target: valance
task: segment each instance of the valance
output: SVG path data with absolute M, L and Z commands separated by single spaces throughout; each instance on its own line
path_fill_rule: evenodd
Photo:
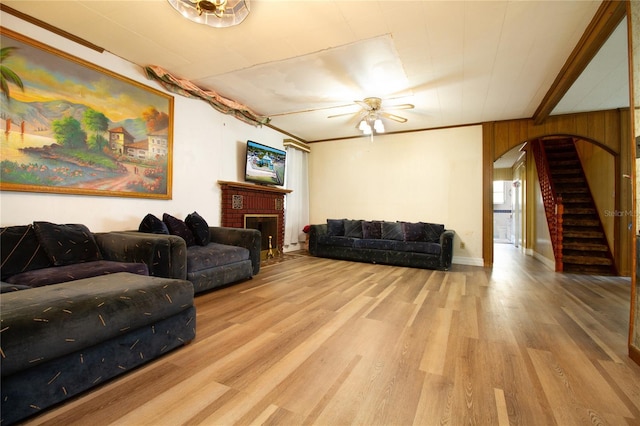
M 163 87 L 172 92 L 186 97 L 204 100 L 220 112 L 231 115 L 242 121 L 256 126 L 269 123 L 270 118 L 256 114 L 246 106 L 235 101 L 226 98 L 211 90 L 204 90 L 187 80 L 178 78 L 174 76 L 162 68 L 157 66 L 151 65 L 144 68 L 147 78 L 157 80 Z

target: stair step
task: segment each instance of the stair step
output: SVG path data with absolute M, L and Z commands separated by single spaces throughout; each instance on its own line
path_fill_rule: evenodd
M 571 218 L 563 218 L 563 227 L 579 227 L 584 228 L 588 227 L 599 228 L 600 224 L 599 219 L 587 218 L 577 218 L 579 219 Z
M 565 194 L 587 194 L 589 193 L 589 189 L 585 187 L 575 186 L 574 187 L 568 186 L 557 186 L 556 188 L 556 192 L 564 197 Z
M 552 177 L 554 184 L 559 185 L 568 185 L 566 184 L 575 185 L 586 185 L 586 181 L 584 177 L 580 176 L 573 176 L 569 177 L 566 176 L 562 177 Z
M 562 261 L 563 259 L 563 264 L 567 264 L 567 263 L 579 265 L 601 265 L 612 266 L 612 260 L 606 257 L 582 256 L 563 256 Z
M 568 264 L 564 263 L 563 266 L 563 272 L 566 273 L 582 274 L 597 275 L 613 275 L 612 267 L 604 265 L 578 265 Z
M 583 239 L 597 239 L 604 238 L 603 232 L 598 230 L 590 230 L 588 231 L 579 229 L 575 230 L 569 229 L 563 224 L 563 241 L 574 239 L 580 240 Z
M 574 205 L 569 205 L 564 207 L 564 212 L 563 216 L 580 215 L 595 215 L 597 214 L 596 209 L 590 206 L 580 207 L 578 207 Z
M 588 252 L 602 252 L 606 253 L 609 249 L 607 245 L 599 243 L 570 242 L 563 241 L 563 251 L 566 250 Z

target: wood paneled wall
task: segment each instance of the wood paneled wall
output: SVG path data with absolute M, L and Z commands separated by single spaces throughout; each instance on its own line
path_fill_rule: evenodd
M 493 179 L 493 162 L 512 148 L 527 141 L 540 137 L 554 135 L 567 135 L 576 136 L 596 144 L 614 156 L 615 211 L 621 214 L 614 217 L 614 248 L 616 266 L 620 275 L 630 275 L 632 269 L 631 248 L 633 236 L 627 226 L 628 218 L 623 213 L 632 210 L 632 182 L 623 175 L 631 175 L 632 159 L 630 154 L 632 141 L 629 132 L 629 109 L 624 109 L 611 110 L 548 117 L 542 124 L 536 125 L 532 119 L 525 119 L 483 123 L 483 254 L 485 266 L 491 266 L 493 262 L 493 237 L 492 196 L 491 183 Z

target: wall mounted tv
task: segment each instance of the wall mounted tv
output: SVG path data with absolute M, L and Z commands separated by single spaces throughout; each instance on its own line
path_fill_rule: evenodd
M 261 184 L 284 186 L 286 156 L 286 152 L 282 150 L 271 147 L 249 140 L 247 140 L 246 148 L 245 181 Z

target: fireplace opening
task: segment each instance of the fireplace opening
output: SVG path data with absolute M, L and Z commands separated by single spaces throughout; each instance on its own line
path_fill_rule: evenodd
M 278 215 L 268 215 L 246 214 L 244 217 L 244 227 L 248 229 L 255 229 L 261 232 L 261 258 L 265 259 L 279 254 L 278 239 Z

